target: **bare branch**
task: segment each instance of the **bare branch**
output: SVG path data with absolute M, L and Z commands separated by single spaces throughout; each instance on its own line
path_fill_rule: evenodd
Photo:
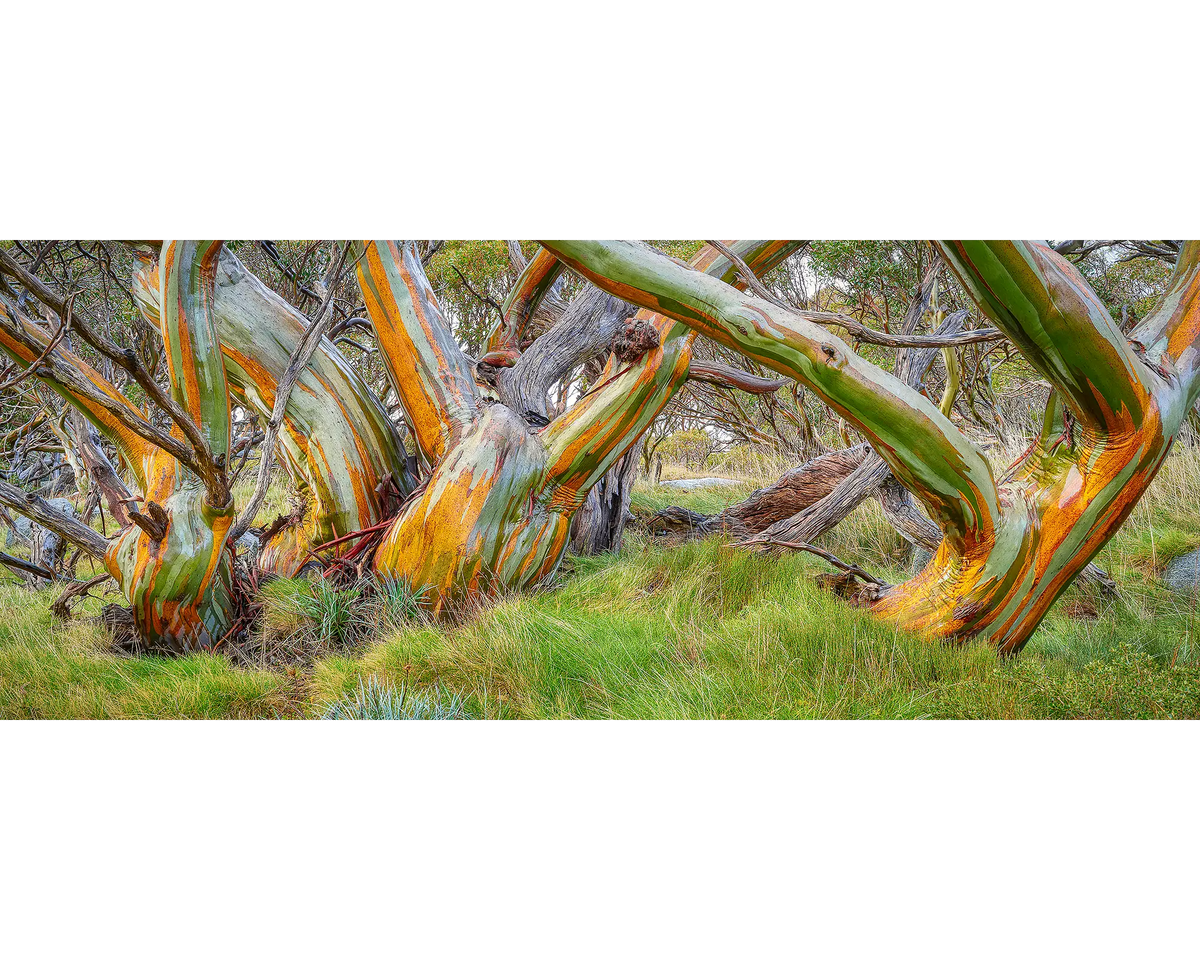
M 292 392 L 302 372 L 314 355 L 334 316 L 331 305 L 335 289 L 343 276 L 350 248 L 347 242 L 336 261 L 332 261 L 326 284 L 327 293 L 319 308 L 315 322 L 311 323 L 298 344 L 281 379 L 278 383 L 271 417 L 267 424 L 260 452 L 259 470 L 254 491 L 250 501 L 230 531 L 230 539 L 235 541 L 245 533 L 253 523 L 267 494 L 273 469 L 275 447 L 279 432 L 285 419 L 286 409 Z

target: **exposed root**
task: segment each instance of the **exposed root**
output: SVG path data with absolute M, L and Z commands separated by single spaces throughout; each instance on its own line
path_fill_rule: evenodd
M 50 606 L 50 611 L 53 617 L 62 620 L 69 620 L 71 616 L 71 604 L 76 600 L 86 596 L 90 589 L 110 579 L 109 573 L 104 573 L 85 581 L 77 581 L 66 588 Z
M 822 588 L 830 591 L 855 606 L 868 606 L 879 599 L 887 585 L 873 579 L 867 582 L 860 581 L 856 573 L 847 571 L 838 573 L 823 574 L 816 577 L 815 582 Z

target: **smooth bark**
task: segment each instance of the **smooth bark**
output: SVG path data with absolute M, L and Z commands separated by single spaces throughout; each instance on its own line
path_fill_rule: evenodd
M 893 587 L 845 584 L 850 595 L 883 617 L 936 638 L 959 640 L 980 635 L 1006 653 L 1019 650 L 1058 596 L 1121 525 L 1158 470 L 1198 392 L 1200 252 L 1191 240 L 1180 254 L 1172 286 L 1162 306 L 1127 341 L 1075 268 L 1041 244 L 956 241 L 942 243 L 943 255 L 985 313 L 1061 394 L 1078 426 L 1048 444 L 1040 443 L 997 482 L 983 453 L 930 402 L 897 379 L 864 362 L 803 314 L 733 291 L 632 243 L 546 240 L 546 247 L 608 292 L 663 313 L 803 383 L 864 434 L 897 479 L 919 499 L 945 535 L 933 560 L 915 579 Z

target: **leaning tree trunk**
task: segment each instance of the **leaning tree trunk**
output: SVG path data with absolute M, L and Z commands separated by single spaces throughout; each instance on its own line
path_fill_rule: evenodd
M 374 567 L 379 576 L 429 588 L 435 610 L 452 601 L 542 582 L 557 569 L 569 540 L 571 520 L 593 486 L 622 458 L 688 377 L 693 337 L 686 328 L 647 311 L 639 314 L 625 329 L 613 359 L 596 385 L 566 413 L 547 423 L 536 407 L 545 403 L 544 394 L 529 395 L 510 406 L 484 395 L 473 366 L 456 344 L 411 245 L 379 240 L 355 247 L 358 279 L 389 375 L 425 461 L 433 465 L 429 480 L 408 499 L 375 552 Z M 788 242 L 746 241 L 738 253 L 757 270 L 769 269 L 792 250 Z M 692 259 L 696 268 L 711 272 L 716 283 L 733 278 L 733 264 L 709 246 Z
M 583 504 L 575 515 L 571 528 L 571 550 L 580 555 L 594 555 L 619 550 L 630 509 L 629 505 L 636 472 L 637 451 L 631 447 L 589 492 Z
M 381 522 L 389 513 L 388 490 L 402 497 L 413 489 L 401 435 L 374 394 L 330 341 L 324 337 L 289 396 L 277 448 L 298 500 L 293 514 L 272 526 L 272 535 L 257 559 L 262 570 L 289 577 L 306 561 L 312 548 Z M 272 418 L 276 389 L 309 326 L 305 318 L 246 269 L 233 252 L 223 250 L 216 270 L 213 314 L 231 393 L 246 407 L 256 412 L 265 425 Z M 136 249 L 133 291 L 141 311 L 154 327 L 161 327 L 158 256 L 156 248 L 144 244 Z
M 544 246 L 606 290 L 672 317 L 767 366 L 800 380 L 866 437 L 897 479 L 919 499 L 945 536 L 932 562 L 913 579 L 893 587 L 843 582 L 847 594 L 883 618 L 942 640 L 983 637 L 1007 653 L 1021 648 L 1054 601 L 1124 521 L 1159 469 L 1200 390 L 1200 242 L 1187 242 L 1163 304 L 1126 339 L 1076 268 L 1041 244 L 947 241 L 942 253 L 984 312 L 1056 389 L 1071 414 L 1061 436 L 1047 437 L 997 480 L 984 453 L 919 392 L 862 359 L 803 312 L 740 293 L 632 243 L 545 240 Z

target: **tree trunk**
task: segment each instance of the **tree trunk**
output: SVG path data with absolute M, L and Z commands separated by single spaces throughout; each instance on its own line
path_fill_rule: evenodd
M 201 475 L 186 468 L 166 451 L 157 451 L 148 461 L 145 511 L 131 514 L 132 524 L 115 539 L 106 554 L 106 567 L 129 600 L 136 630 L 151 649 L 179 653 L 212 648 L 229 634 L 236 623 L 231 551 L 226 549 L 226 537 L 234 518 L 234 503 L 219 469 L 228 459 L 230 434 L 229 401 L 223 361 L 212 315 L 217 260 L 222 246 L 220 241 L 176 241 L 164 249 L 160 285 L 166 355 L 174 403 L 193 426 L 218 472 Z
M 589 492 L 584 503 L 572 520 L 571 533 L 571 548 L 576 554 L 589 555 L 619 551 L 627 519 L 630 515 L 629 504 L 636 472 L 636 450 L 631 448 L 604 476 Z
M 748 296 L 633 244 L 596 241 L 544 241 L 544 246 L 603 288 L 674 318 L 769 367 L 800 380 L 866 437 L 897 479 L 915 495 L 944 533 L 942 543 L 926 570 L 904 584 L 882 587 L 839 577 L 844 593 L 886 619 L 940 640 L 984 638 L 1006 653 L 1020 650 L 1056 598 L 1122 524 L 1159 469 L 1200 389 L 1200 242 L 1189 241 L 1180 256 L 1170 290 L 1158 310 L 1126 338 L 1075 268 L 1041 244 L 954 241 L 942 244 L 943 254 L 984 312 L 1061 395 L 1075 426 L 1038 444 L 998 482 L 985 455 L 927 399 L 906 384 L 863 360 L 815 321 L 824 318 Z
M 390 378 L 426 461 L 433 465 L 429 479 L 404 505 L 375 552 L 374 569 L 380 576 L 429 587 L 432 607 L 544 581 L 555 572 L 569 542 L 571 519 L 612 465 L 625 456 L 688 377 L 693 337 L 685 328 L 649 311 L 641 311 L 602 343 L 614 352 L 594 387 L 567 412 L 546 424 L 546 388 L 566 373 L 567 356 L 577 363 L 579 339 L 562 323 L 537 341 L 500 380 L 502 403 L 486 402 L 476 383 L 472 366 L 456 345 L 412 248 L 381 240 L 355 247 L 359 282 Z M 788 254 L 793 245 L 777 241 L 746 241 L 738 248 L 754 269 L 768 269 Z M 585 296 L 589 330 L 612 329 L 611 317 L 632 312 L 609 297 Z M 733 280 L 733 263 L 707 245 L 692 261 L 698 268 Z M 615 537 L 624 519 L 615 504 L 616 489 L 606 492 L 612 507 L 593 542 Z M 534 355 L 544 357 L 544 367 L 533 366 Z

